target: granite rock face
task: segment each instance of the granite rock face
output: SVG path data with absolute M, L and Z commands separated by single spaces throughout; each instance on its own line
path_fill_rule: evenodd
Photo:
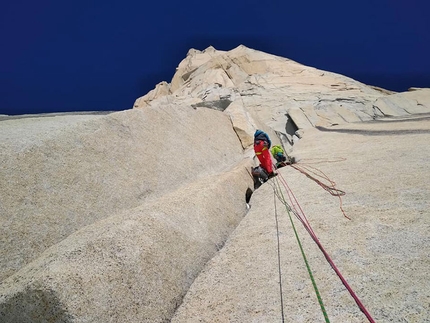
M 242 151 L 227 116 L 210 109 L 196 110 L 181 106 L 166 106 L 158 109 L 131 110 L 83 120 L 82 115 L 74 124 L 65 122 L 71 117 L 46 117 L 38 120 L 24 119 L 2 121 L 1 173 L 2 181 L 2 223 L 1 274 L 2 280 L 36 257 L 47 248 L 62 240 L 75 231 L 122 210 L 137 206 L 149 199 L 159 197 L 201 176 L 213 174 L 241 158 Z M 204 159 L 199 154 L 201 150 L 206 150 Z M 215 131 L 221 131 L 224 136 L 216 136 Z M 58 126 L 50 128 L 50 124 Z
M 194 282 L 171 322 L 177 323 L 202 322 L 324 322 L 324 317 L 319 304 L 285 206 L 274 195 L 279 188 L 293 211 L 301 208 L 319 240 L 352 289 L 376 322 L 428 322 L 430 311 L 428 304 L 430 293 L 429 255 L 430 251 L 430 222 L 429 218 L 430 176 L 428 170 L 430 130 L 430 115 L 425 117 L 385 119 L 378 121 L 334 126 L 322 132 L 314 128 L 305 130 L 304 137 L 294 146 L 294 154 L 300 161 L 295 165 L 330 186 L 330 182 L 316 175 L 322 172 L 337 184 L 336 188 L 345 191 L 341 206 L 350 220 L 343 216 L 338 198 L 331 195 L 314 181 L 292 167 L 281 168 L 277 177 L 259 188 L 251 198 L 249 212 L 229 238 L 223 249 L 211 260 Z M 290 212 L 330 322 L 362 323 L 368 321 L 294 213 Z M 284 182 L 293 191 L 296 201 L 291 202 L 284 187 Z
M 415 88 L 401 94 L 366 85 L 344 76 L 302 65 L 291 60 L 240 46 L 230 51 L 219 51 L 211 47 L 203 51 L 191 49 L 178 67 L 170 83 L 162 82 L 146 95 L 136 100 L 133 109 L 109 114 L 88 114 L 32 116 L 25 118 L 0 118 L 0 307 L 0 322 L 237 322 L 250 321 L 269 322 L 279 320 L 279 290 L 273 217 L 273 190 L 284 176 L 297 191 L 318 231 L 379 322 L 398 321 L 424 322 L 430 314 L 425 306 L 429 288 L 418 277 L 428 278 L 428 221 L 429 179 L 425 166 L 428 160 L 428 114 L 430 110 L 430 89 Z M 353 199 L 344 201 L 350 220 L 338 216 L 337 204 L 323 197 L 314 183 L 289 167 L 280 169 L 280 175 L 257 190 L 247 205 L 254 184 L 249 169 L 257 163 L 252 150 L 253 134 L 257 128 L 269 133 L 274 144 L 283 144 L 288 154 L 301 162 L 317 157 L 324 170 L 341 183 Z M 287 221 L 281 220 L 284 226 L 280 234 L 283 245 L 281 268 L 288 272 L 284 282 L 290 296 L 284 306 L 291 322 L 313 322 L 319 320 L 319 312 L 307 303 L 312 294 Z M 338 322 L 361 322 L 366 321 L 315 248 L 304 237 L 311 261 L 323 270 L 315 275 L 323 284 L 320 291 L 327 300 L 329 312 Z M 399 266 L 387 270 L 391 259 L 400 259 Z M 407 278 L 399 268 L 403 267 L 415 269 Z M 405 241 L 401 246 L 392 237 Z
M 61 116 L 5 120 L 1 121 L 1 222 L 1 255 L 0 322 L 76 322 L 143 321 L 163 321 L 170 317 L 191 283 L 204 264 L 219 248 L 246 212 L 245 192 L 254 185 L 248 171 L 252 164 L 251 158 L 245 158 L 241 145 L 226 114 L 212 109 L 195 109 L 188 106 L 166 105 L 162 107 L 130 110 L 102 116 Z

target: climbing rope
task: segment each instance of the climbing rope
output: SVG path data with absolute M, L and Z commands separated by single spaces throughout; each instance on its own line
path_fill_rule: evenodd
M 279 284 L 280 286 L 280 299 L 281 311 L 282 323 L 284 323 L 285 320 L 284 315 L 283 294 L 282 281 L 280 253 L 279 229 L 278 221 L 278 217 L 276 203 L 276 194 L 274 194 L 274 202 L 275 220 L 276 224 L 277 240 L 278 261 Z
M 346 193 L 341 190 L 336 188 L 336 183 L 332 180 L 322 171 L 312 166 L 307 165 L 302 163 L 297 163 L 295 164 L 291 164 L 290 166 L 300 172 L 306 176 L 310 179 L 314 181 L 325 190 L 333 196 L 339 197 L 339 207 L 343 214 L 347 219 L 351 220 L 346 214 L 342 206 L 342 201 L 341 197 Z M 324 180 L 330 184 L 328 184 L 321 181 L 318 177 Z
M 374 323 L 374 321 L 370 314 L 359 299 L 358 297 L 349 285 L 324 248 L 317 237 L 307 219 L 303 211 L 294 194 L 284 178 L 280 172 L 278 172 L 278 176 L 276 178 L 276 182 L 279 188 L 279 193 L 277 193 L 278 199 L 285 205 L 294 229 L 297 238 L 298 238 L 297 233 L 295 229 L 292 221 L 291 216 L 289 211 L 291 210 L 303 225 L 306 230 L 317 245 L 332 268 L 340 279 L 343 284 L 353 298 L 360 309 L 367 318 L 369 322 Z M 281 182 L 283 185 L 290 201 L 290 206 L 285 199 L 280 188 L 279 182 Z
M 327 313 L 324 306 L 322 298 L 320 294 L 315 280 L 311 269 L 306 256 L 300 240 L 298 234 L 291 216 L 290 210 L 281 190 L 278 181 L 276 181 L 278 188 L 271 186 L 273 187 L 275 202 L 275 211 L 276 209 L 276 195 L 281 202 L 285 206 L 297 241 L 304 261 L 309 275 L 319 304 L 323 314 L 326 323 L 330 323 Z M 278 248 L 279 251 L 279 245 Z M 279 237 L 278 240 L 279 242 Z

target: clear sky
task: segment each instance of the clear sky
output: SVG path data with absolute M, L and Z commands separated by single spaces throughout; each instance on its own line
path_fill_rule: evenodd
M 136 98 L 145 94 L 161 81 L 170 81 L 178 65 L 191 47 L 202 50 L 211 45 L 218 49 L 229 50 L 241 44 L 249 47 L 292 59 L 303 64 L 349 76 L 365 83 L 397 91 L 403 91 L 410 87 L 430 87 L 430 0 L 386 0 L 334 1 L 243 0 L 147 1 L 76 0 L 72 1 L 14 0 L 0 3 L 0 114 L 16 114 L 73 111 L 125 110 L 131 108 Z

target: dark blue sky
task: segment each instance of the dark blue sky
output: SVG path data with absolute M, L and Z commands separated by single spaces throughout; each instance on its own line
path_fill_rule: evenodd
M 70 111 L 120 110 L 131 108 L 136 98 L 145 94 L 161 81 L 170 81 L 178 64 L 186 55 L 189 48 L 204 49 L 210 45 L 218 49 L 229 50 L 241 44 L 256 49 L 295 60 L 306 65 L 347 75 L 365 83 L 401 92 L 411 86 L 430 87 L 430 2 L 426 0 L 402 0 L 320 1 L 312 0 L 292 1 L 278 0 L 256 1 L 252 0 L 182 1 L 121 1 L 97 0 L 53 1 L 15 0 L 2 2 L 0 6 L 0 114 L 15 114 Z

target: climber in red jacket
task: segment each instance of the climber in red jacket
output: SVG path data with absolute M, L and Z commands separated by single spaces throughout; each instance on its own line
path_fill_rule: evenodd
M 270 150 L 271 145 L 271 141 L 269 137 L 266 133 L 262 131 L 257 129 L 254 135 L 254 149 L 255 153 L 259 160 L 262 167 L 267 173 L 270 178 L 277 175 L 273 172 L 273 168 Z

